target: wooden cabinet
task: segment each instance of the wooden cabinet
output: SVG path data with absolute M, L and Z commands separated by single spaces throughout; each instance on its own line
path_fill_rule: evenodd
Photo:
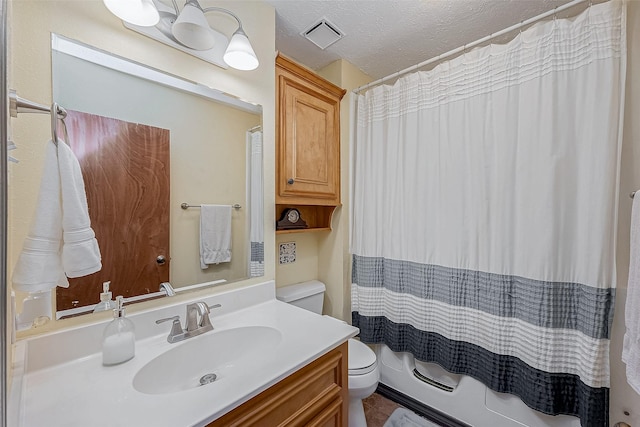
M 348 425 L 348 346 L 346 342 L 337 348 L 324 355 L 237 408 L 211 423 L 207 427 L 291 426 L 344 427 Z
M 330 229 L 331 216 L 335 207 L 340 205 L 340 102 L 346 91 L 281 55 L 276 57 L 276 86 L 277 90 L 276 103 L 277 119 L 276 124 L 277 144 L 276 163 L 276 213 L 278 217 L 286 207 L 297 207 L 311 229 Z

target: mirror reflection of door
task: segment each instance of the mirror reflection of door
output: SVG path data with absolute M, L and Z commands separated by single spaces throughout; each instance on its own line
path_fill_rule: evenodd
M 85 182 L 90 219 L 101 251 L 103 267 L 101 271 L 81 278 L 69 279 L 69 288 L 56 288 L 57 311 L 98 303 L 103 281 L 110 281 L 113 295 L 134 296 L 158 291 L 160 283 L 169 281 L 169 212 L 170 178 L 169 170 L 170 134 L 168 130 L 70 110 L 65 121 L 68 133 L 68 142 L 79 161 Z

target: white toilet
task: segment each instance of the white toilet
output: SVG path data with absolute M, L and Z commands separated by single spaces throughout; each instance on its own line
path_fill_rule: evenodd
M 362 400 L 372 394 L 376 389 L 379 381 L 380 375 L 375 353 L 366 345 L 355 339 L 349 339 L 348 346 L 348 377 L 349 399 L 349 427 L 367 427 Z M 325 286 L 321 281 L 309 281 L 276 289 L 277 299 L 308 310 L 318 314 L 322 314 Z

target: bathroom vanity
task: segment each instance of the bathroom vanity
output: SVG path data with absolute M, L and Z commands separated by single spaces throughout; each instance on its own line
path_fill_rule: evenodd
M 117 366 L 102 366 L 100 345 L 106 320 L 73 329 L 64 330 L 20 341 L 15 345 L 14 374 L 10 396 L 10 424 L 17 427 L 46 426 L 194 426 L 303 425 L 336 426 L 346 425 L 348 408 L 347 351 L 346 340 L 357 333 L 357 329 L 330 317 L 317 315 L 276 300 L 274 282 L 270 282 L 181 301 L 170 306 L 138 312 L 129 316 L 136 328 L 136 355 L 132 360 Z M 166 342 L 171 322 L 156 325 L 155 320 L 179 315 L 184 323 L 185 305 L 200 301 L 209 305 L 222 304 L 209 315 L 215 330 L 177 343 Z M 200 380 L 213 373 L 216 379 L 201 386 Z
M 348 426 L 348 408 L 347 343 L 343 343 L 337 348 L 324 355 L 234 410 L 208 425 L 210 427 L 298 425 L 313 426 Z

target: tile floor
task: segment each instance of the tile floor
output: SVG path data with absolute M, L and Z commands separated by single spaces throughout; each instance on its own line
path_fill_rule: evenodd
M 363 400 L 363 405 L 368 427 L 382 427 L 394 410 L 402 406 L 376 393 Z

